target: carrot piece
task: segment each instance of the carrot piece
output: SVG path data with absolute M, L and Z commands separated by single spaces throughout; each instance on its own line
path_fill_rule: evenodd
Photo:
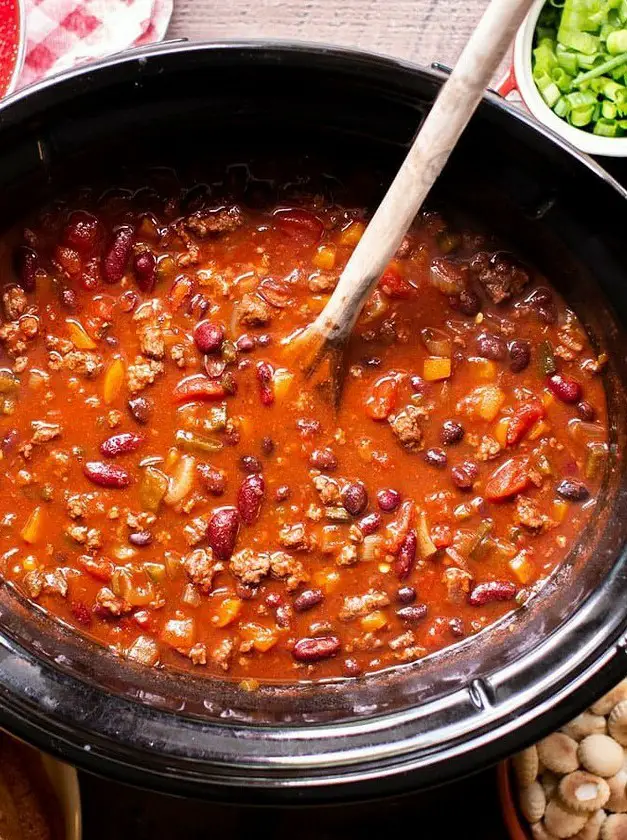
M 105 404 L 110 405 L 116 400 L 120 393 L 124 382 L 125 374 L 125 365 L 124 360 L 118 357 L 111 362 L 105 374 L 103 389 L 103 397 Z
M 240 626 L 239 630 L 242 637 L 246 642 L 251 642 L 254 649 L 260 652 L 265 652 L 273 647 L 278 642 L 278 634 L 274 629 L 252 622 Z
M 362 617 L 360 623 L 364 632 L 375 632 L 380 629 L 381 629 L 387 625 L 387 619 L 383 611 L 377 610 Z
M 338 241 L 340 245 L 355 247 L 360 240 L 365 230 L 365 226 L 364 222 L 354 221 L 348 224 L 340 233 Z
M 97 345 L 79 321 L 74 319 L 66 319 L 66 323 L 68 330 L 69 338 L 77 349 L 87 351 L 96 349 Z
M 314 266 L 322 270 L 330 270 L 334 268 L 336 256 L 336 247 L 332 244 L 326 244 L 318 247 L 317 251 L 312 260 Z
M 226 597 L 219 604 L 216 612 L 212 618 L 212 623 L 218 627 L 223 627 L 227 626 L 237 619 L 243 604 L 242 600 L 236 597 Z
M 41 535 L 43 527 L 43 512 L 40 506 L 34 508 L 29 517 L 21 532 L 21 536 L 24 541 L 29 544 L 35 544 L 39 539 Z
M 437 381 L 449 378 L 451 374 L 451 359 L 444 357 L 429 357 L 424 360 L 423 367 L 423 378 L 428 381 Z
M 521 551 L 513 558 L 509 562 L 509 567 L 522 585 L 527 585 L 531 583 L 536 579 L 537 575 L 535 566 L 533 562 L 525 551 Z

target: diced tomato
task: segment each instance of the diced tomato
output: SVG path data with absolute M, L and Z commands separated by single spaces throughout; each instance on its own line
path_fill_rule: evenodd
M 226 396 L 226 392 L 221 382 L 210 379 L 202 374 L 197 374 L 189 377 L 178 383 L 173 392 L 173 400 L 177 403 L 181 403 L 197 401 L 210 401 L 222 399 Z
M 105 558 L 97 558 L 86 555 L 80 555 L 75 559 L 80 568 L 96 579 L 105 582 L 110 581 L 114 570 L 114 566 L 112 562 Z
M 390 553 L 394 554 L 399 550 L 407 535 L 413 523 L 415 512 L 415 503 L 411 500 L 405 500 L 400 507 L 396 519 L 388 523 L 386 530 L 387 547 Z
M 291 295 L 291 290 L 289 282 L 279 279 L 269 278 L 265 278 L 259 285 L 257 292 L 272 306 L 279 309 L 286 308 L 294 303 L 294 299 Z
M 495 470 L 488 480 L 485 489 L 485 497 L 490 501 L 503 501 L 511 498 L 526 489 L 529 483 L 528 460 L 524 459 L 511 458 Z
M 275 210 L 274 217 L 276 227 L 284 233 L 294 239 L 298 240 L 304 244 L 315 244 L 321 239 L 324 229 L 322 221 L 311 212 L 301 208 L 290 208 Z
M 452 545 L 452 541 L 453 541 L 451 528 L 447 525 L 441 524 L 435 524 L 431 530 L 431 540 L 438 550 L 446 548 Z
M 516 410 L 507 425 L 506 440 L 507 446 L 514 446 L 520 442 L 524 436 L 538 420 L 544 417 L 545 412 L 544 407 L 539 400 L 534 399 L 521 404 Z
M 405 299 L 409 297 L 413 289 L 411 285 L 402 275 L 399 268 L 392 262 L 384 272 L 379 282 L 379 286 L 388 297 Z
M 387 375 L 377 379 L 372 386 L 370 394 L 367 398 L 365 404 L 365 409 L 368 416 L 375 420 L 385 420 L 392 412 L 396 405 L 399 381 L 397 376 L 393 375 Z

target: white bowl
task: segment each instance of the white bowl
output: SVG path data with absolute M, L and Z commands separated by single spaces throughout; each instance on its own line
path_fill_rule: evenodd
M 542 98 L 534 82 L 532 75 L 532 60 L 533 38 L 537 21 L 541 11 L 545 4 L 545 0 L 536 0 L 517 33 L 514 44 L 513 66 L 516 86 L 523 102 L 534 117 L 548 127 L 554 132 L 584 153 L 600 156 L 617 157 L 627 157 L 627 138 L 615 138 L 598 136 L 573 126 L 557 116 L 547 105 Z

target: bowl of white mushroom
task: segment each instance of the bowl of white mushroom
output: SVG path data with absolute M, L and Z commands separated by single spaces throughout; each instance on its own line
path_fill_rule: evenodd
M 627 840 L 627 678 L 576 718 L 542 740 L 519 753 L 499 767 L 499 783 L 504 818 L 512 840 L 560 840 L 565 837 L 574 840 Z

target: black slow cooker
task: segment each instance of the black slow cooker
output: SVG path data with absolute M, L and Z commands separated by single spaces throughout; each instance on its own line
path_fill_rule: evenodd
M 0 588 L 0 725 L 65 760 L 95 772 L 171 792 L 233 800 L 292 803 L 378 796 L 440 783 L 493 763 L 565 722 L 620 679 L 627 670 L 626 523 L 625 483 L 627 271 L 625 267 L 626 192 L 602 169 L 494 96 L 487 95 L 437 186 L 434 201 L 443 196 L 505 236 L 559 288 L 610 361 L 605 377 L 611 422 L 611 464 L 594 521 L 573 546 L 567 562 L 536 597 L 510 617 L 477 636 L 419 662 L 363 678 L 289 685 L 270 684 L 248 693 L 235 683 L 140 668 L 73 634 L 4 587 Z M 145 166 L 201 167 L 226 156 L 243 163 L 269 155 L 286 160 L 330 159 L 337 178 L 345 166 L 393 173 L 442 83 L 442 75 L 376 56 L 321 47 L 266 43 L 161 45 L 110 59 L 21 91 L 0 106 L 0 215 L 3 226 L 70 187 L 104 177 L 114 186 L 123 169 Z

